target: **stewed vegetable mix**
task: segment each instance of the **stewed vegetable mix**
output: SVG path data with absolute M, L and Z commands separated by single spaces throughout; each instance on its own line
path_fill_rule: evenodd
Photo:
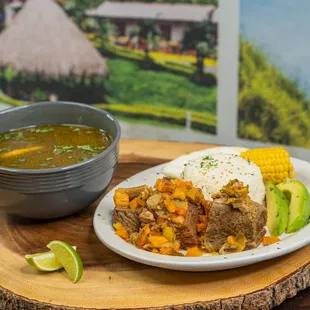
M 49 125 L 45 126 L 36 126 L 18 129 L 0 134 L 0 166 L 8 168 L 23 169 L 43 169 L 67 166 L 90 159 L 103 151 L 111 144 L 112 140 L 108 133 L 96 128 L 76 125 Z

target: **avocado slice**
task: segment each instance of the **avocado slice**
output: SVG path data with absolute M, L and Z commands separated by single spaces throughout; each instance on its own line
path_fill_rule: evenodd
M 307 189 L 304 184 L 299 181 L 295 180 L 284 182 L 277 185 L 277 186 L 284 194 L 290 202 L 289 205 L 289 220 L 288 224 L 287 233 L 292 233 L 297 231 L 306 225 L 310 216 L 310 197 Z
M 280 236 L 286 231 L 289 219 L 289 203 L 287 199 L 283 193 L 273 184 L 269 182 L 265 183 L 266 188 L 266 192 L 267 214 L 267 225 L 270 235 L 275 236 Z

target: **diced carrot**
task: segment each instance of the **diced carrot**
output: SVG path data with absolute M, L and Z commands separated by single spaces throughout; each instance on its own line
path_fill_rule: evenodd
M 122 239 L 127 240 L 128 240 L 129 236 L 129 233 L 128 232 L 123 225 L 119 222 L 115 223 L 114 222 L 113 226 L 115 229 L 115 234 L 122 238 Z
M 208 223 L 208 216 L 204 215 L 199 215 L 199 222 L 196 226 L 198 232 L 204 231 L 207 227 Z
M 159 179 L 156 181 L 155 188 L 160 192 L 170 192 L 170 193 L 174 192 L 176 186 L 169 180 L 163 179 Z
M 149 238 L 148 236 L 148 241 L 150 242 L 152 246 L 156 248 L 160 248 L 166 243 L 168 243 L 168 239 L 166 237 L 162 236 L 150 236 Z
M 279 242 L 281 240 L 276 236 L 266 236 L 264 237 L 263 238 L 263 245 L 266 246 L 271 245 L 271 244 Z
M 140 248 L 144 248 L 143 247 L 146 243 L 147 242 L 147 238 L 151 231 L 149 225 L 150 224 L 148 224 L 144 226 L 140 231 L 135 243 L 136 243 L 136 246 Z
M 204 210 L 205 214 L 208 215 L 212 204 L 212 202 L 208 201 L 203 199 L 202 203 Z
M 118 188 L 115 192 L 114 197 L 113 196 L 114 202 L 116 207 L 128 207 L 130 202 L 129 196 L 128 193 L 125 192 L 119 189 Z
M 180 215 L 184 217 L 185 217 L 187 213 L 187 209 L 182 207 L 180 207 L 176 209 L 176 214 Z
M 146 244 L 147 238 L 148 237 L 144 234 L 139 234 L 137 238 L 135 243 L 138 248 L 144 248 L 142 247 Z
M 166 220 L 166 218 L 162 216 L 159 216 L 157 219 L 157 224 L 160 225 L 160 226 L 165 224 Z
M 204 215 L 199 215 L 199 222 L 206 224 L 208 223 L 208 216 Z
M 201 256 L 204 254 L 202 251 L 200 251 L 198 247 L 194 247 L 189 249 L 188 250 L 185 256 L 190 256 L 194 257 Z
M 204 231 L 207 227 L 208 226 L 204 223 L 198 223 L 196 226 L 197 231 L 200 232 Z
M 176 209 L 176 206 L 174 202 L 170 200 L 169 200 L 165 202 L 165 205 L 167 209 L 170 213 L 175 213 Z

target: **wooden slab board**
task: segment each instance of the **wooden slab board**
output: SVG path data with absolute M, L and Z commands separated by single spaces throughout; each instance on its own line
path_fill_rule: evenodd
M 28 220 L 0 214 L 0 309 L 46 310 L 103 309 L 201 309 L 250 309 L 270 309 L 280 304 L 287 298 L 295 296 L 297 292 L 310 286 L 310 245 L 287 256 L 245 267 L 227 271 L 192 273 L 171 271 L 147 266 L 133 262 L 115 254 L 100 243 L 93 230 L 92 221 L 93 214 L 96 207 L 96 203 L 81 212 L 63 219 L 51 221 Z M 209 147 L 202 144 L 189 144 L 133 140 L 120 142 L 120 161 L 111 187 L 138 172 L 188 152 Z M 46 244 L 53 239 L 64 240 L 77 247 L 85 266 L 84 276 L 79 283 L 73 285 L 64 272 L 40 273 L 26 264 L 23 255 L 46 251 Z

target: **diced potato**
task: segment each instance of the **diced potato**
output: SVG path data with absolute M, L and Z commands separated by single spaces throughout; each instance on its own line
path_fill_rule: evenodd
M 173 248 L 171 247 L 163 247 L 161 248 L 159 253 L 163 255 L 173 255 L 175 252 Z
M 263 245 L 266 246 L 276 243 L 280 241 L 280 238 L 276 236 L 264 236 L 263 239 Z
M 243 234 L 242 233 L 238 233 L 235 237 L 231 236 L 227 237 L 227 239 L 225 243 L 221 248 L 219 251 L 220 254 L 225 254 L 241 252 L 245 249 L 247 240 Z
M 172 198 L 181 200 L 185 200 L 186 198 L 186 189 L 184 188 L 179 188 L 177 187 L 172 195 Z
M 175 241 L 176 237 L 175 233 L 174 232 L 172 227 L 165 227 L 163 230 L 163 235 L 166 239 L 167 238 L 168 241 L 172 243 Z
M 189 249 L 188 250 L 185 256 L 189 256 L 194 257 L 202 256 L 204 254 L 201 250 L 200 251 L 198 247 L 194 247 Z
M 202 194 L 199 190 L 195 188 L 191 188 L 188 192 L 187 190 L 186 196 L 190 199 L 189 200 L 192 202 L 196 204 L 200 204 L 201 203 L 203 199 L 203 195 Z
M 115 191 L 114 198 L 113 196 L 114 202 L 116 207 L 129 207 L 130 199 L 129 200 L 129 195 L 127 193 L 120 189 L 118 189 Z
M 176 224 L 183 224 L 185 220 L 186 219 L 182 216 L 181 215 L 173 217 L 172 218 L 172 222 Z

